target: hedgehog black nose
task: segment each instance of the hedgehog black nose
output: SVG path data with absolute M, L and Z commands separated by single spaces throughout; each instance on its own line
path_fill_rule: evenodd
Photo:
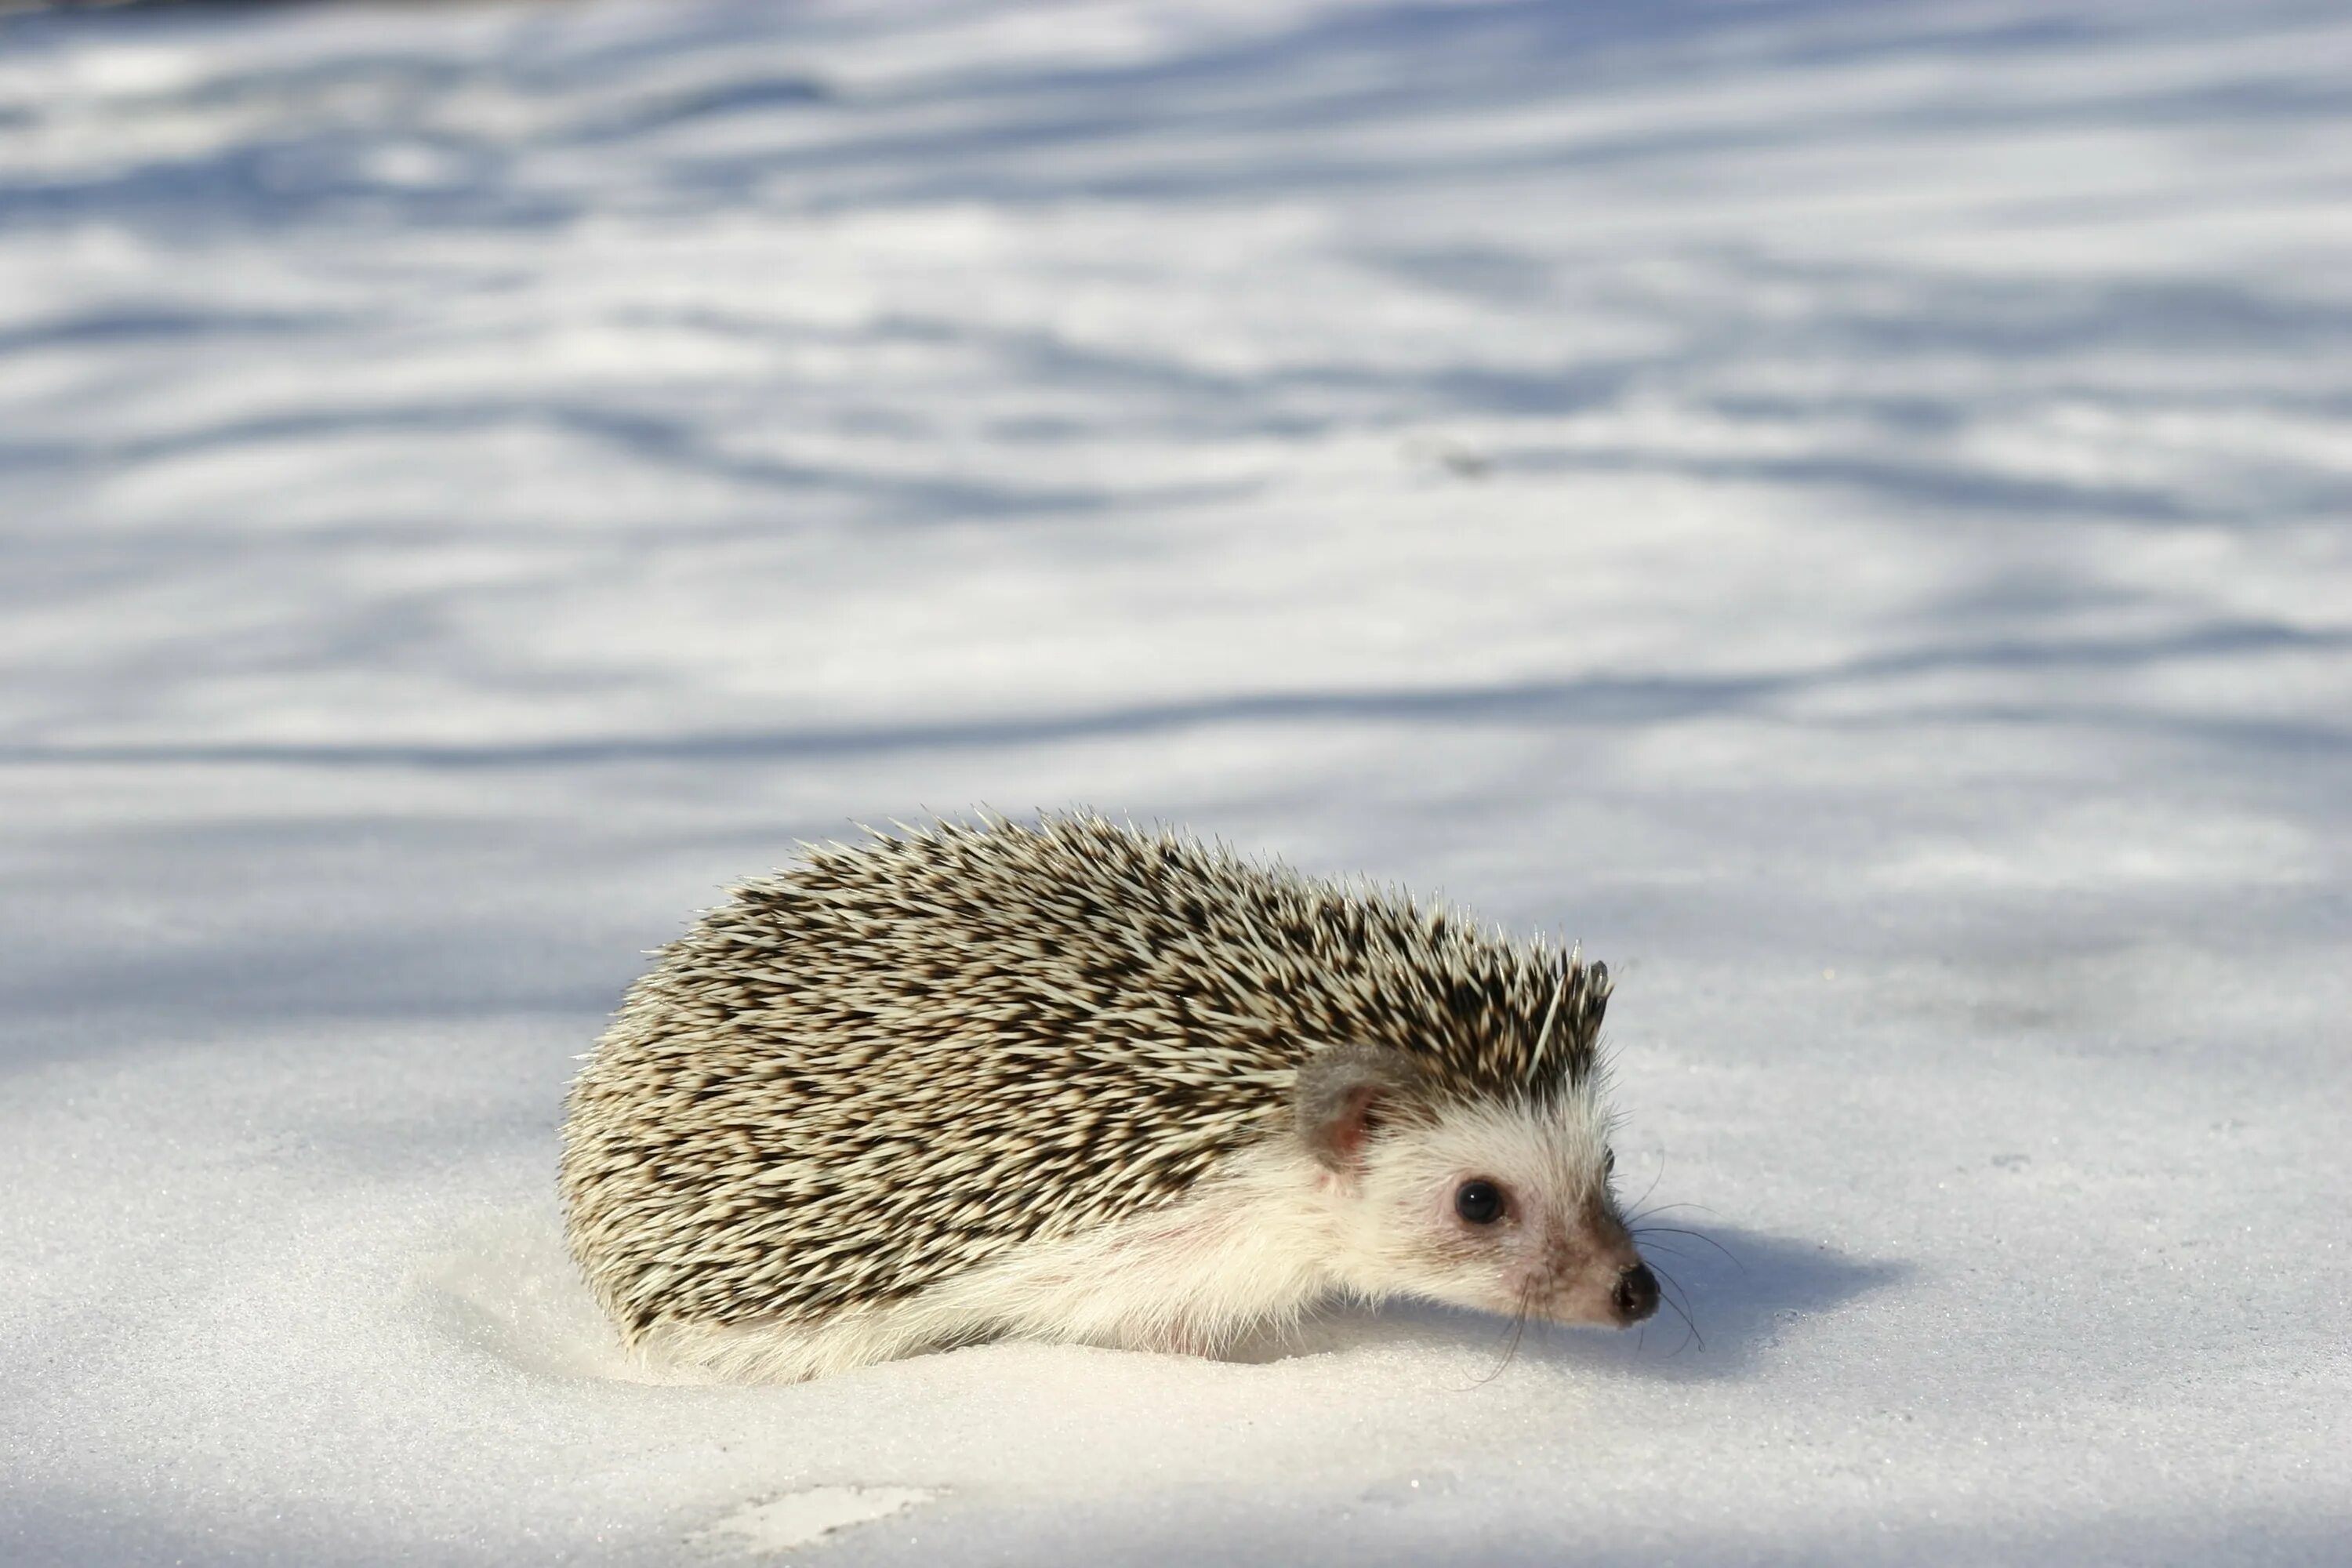
M 1659 1300 L 1659 1290 L 1655 1278 L 1644 1264 L 1636 1263 L 1621 1269 L 1613 1293 L 1613 1302 L 1622 1320 L 1627 1323 L 1643 1321 L 1655 1312 Z

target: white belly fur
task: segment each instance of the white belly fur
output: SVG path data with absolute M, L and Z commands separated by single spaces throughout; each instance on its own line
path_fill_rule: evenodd
M 1210 1354 L 1254 1332 L 1289 1327 L 1311 1305 L 1345 1289 L 1348 1268 L 1333 1252 L 1332 1177 L 1301 1151 L 1277 1143 L 1245 1152 L 1181 1201 L 1087 1235 L 1022 1249 L 1012 1258 L 899 1300 L 842 1310 L 820 1324 L 662 1325 L 648 1333 L 641 1350 L 656 1368 L 749 1381 L 799 1381 L 946 1345 L 1002 1337 Z

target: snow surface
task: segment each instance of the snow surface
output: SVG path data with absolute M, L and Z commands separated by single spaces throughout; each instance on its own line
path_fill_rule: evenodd
M 0 1562 L 833 1563 L 2352 1563 L 2352 39 L 2341 5 L 1404 4 L 683 5 L 178 9 L 0 19 Z M 1530 1334 L 1437 1311 L 1349 1316 L 1230 1363 L 1000 1345 L 769 1390 L 627 1380 L 560 1255 L 550 1189 L 560 1093 L 622 986 L 720 885 L 865 819 L 1076 802 L 1180 823 L 1329 872 L 1366 871 L 1583 941 L 1613 965 L 1625 1176 L 1736 1255 L 1660 1237 L 1702 1332 Z

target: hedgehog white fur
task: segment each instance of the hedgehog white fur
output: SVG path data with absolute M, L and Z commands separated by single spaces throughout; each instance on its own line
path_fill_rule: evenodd
M 737 1377 L 795 1380 L 930 1349 L 1004 1336 L 1211 1352 L 1333 1298 L 1412 1297 L 1555 1321 L 1625 1324 L 1649 1316 L 1658 1298 L 1612 1196 L 1596 1037 L 1610 988 L 1604 967 L 1384 891 L 1320 882 L 1181 837 L 1072 815 L 1025 826 L 995 818 L 810 849 L 797 868 L 736 888 L 635 985 L 570 1092 L 561 1167 L 569 1242 L 592 1288 L 631 1346 L 659 1360 Z

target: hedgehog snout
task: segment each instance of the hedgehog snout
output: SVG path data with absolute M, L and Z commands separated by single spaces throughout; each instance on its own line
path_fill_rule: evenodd
M 1612 1207 L 1593 1203 L 1580 1212 L 1557 1216 L 1541 1267 L 1548 1315 L 1558 1321 L 1624 1328 L 1649 1319 L 1660 1305 L 1660 1285 Z
M 1636 1262 L 1621 1269 L 1612 1296 L 1621 1324 L 1629 1326 L 1654 1315 L 1659 1302 L 1659 1288 L 1656 1279 L 1644 1263 Z

